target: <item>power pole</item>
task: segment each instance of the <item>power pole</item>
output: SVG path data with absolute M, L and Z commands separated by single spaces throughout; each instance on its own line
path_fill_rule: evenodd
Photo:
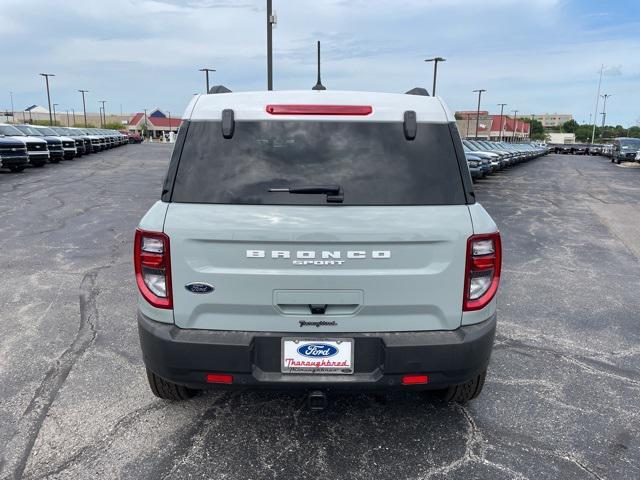
M 478 100 L 477 109 L 476 124 L 475 135 L 475 139 L 478 139 L 479 116 L 480 110 L 481 101 L 481 97 L 482 93 L 487 91 L 484 89 L 479 89 L 472 92 L 478 92 Z
M 49 84 L 49 77 L 51 77 L 55 76 L 54 74 L 42 73 L 38 74 L 44 77 L 45 77 L 48 102 L 49 112 L 50 126 L 54 125 L 53 124 L 52 112 L 51 107 L 51 102 Z
M 500 116 L 500 128 L 499 139 L 500 143 L 502 141 L 503 125 L 503 112 L 504 106 L 508 105 L 506 103 L 496 104 L 501 107 Z

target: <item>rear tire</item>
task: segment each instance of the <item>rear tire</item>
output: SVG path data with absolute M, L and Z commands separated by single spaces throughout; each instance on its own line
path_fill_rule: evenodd
M 197 391 L 187 388 L 187 387 L 170 382 L 158 376 L 147 368 L 146 371 L 150 388 L 155 396 L 162 399 L 176 401 L 182 401 L 187 400 L 193 397 L 197 394 Z
M 484 386 L 487 370 L 485 370 L 472 379 L 462 384 L 454 385 L 450 385 L 444 393 L 444 400 L 447 402 L 452 402 L 462 404 L 464 404 L 479 396 Z

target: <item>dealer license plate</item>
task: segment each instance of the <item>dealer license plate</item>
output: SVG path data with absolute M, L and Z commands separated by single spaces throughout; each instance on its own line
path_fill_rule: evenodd
M 315 339 L 293 338 L 282 338 L 282 360 L 281 369 L 282 373 L 329 374 L 353 374 L 353 339 Z

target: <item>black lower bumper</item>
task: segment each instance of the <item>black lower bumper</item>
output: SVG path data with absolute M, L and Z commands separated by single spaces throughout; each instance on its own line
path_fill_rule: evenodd
M 233 383 L 224 387 L 239 388 L 278 388 L 283 389 L 300 388 L 364 390 L 387 389 L 435 389 L 467 381 L 485 369 L 489 361 L 496 329 L 496 316 L 478 324 L 461 327 L 453 331 L 354 333 L 285 334 L 281 333 L 201 330 L 180 329 L 174 325 L 155 322 L 138 312 L 139 335 L 145 364 L 153 372 L 171 382 L 199 389 L 222 386 L 205 383 L 207 373 L 232 374 Z M 298 335 L 305 338 L 354 338 L 354 374 L 348 375 L 281 374 L 281 337 Z M 402 386 L 402 377 L 407 374 L 424 374 L 429 376 L 428 384 Z
M 22 167 L 28 165 L 29 161 L 29 157 L 26 155 L 22 156 L 4 156 L 0 158 L 0 162 L 3 168 Z

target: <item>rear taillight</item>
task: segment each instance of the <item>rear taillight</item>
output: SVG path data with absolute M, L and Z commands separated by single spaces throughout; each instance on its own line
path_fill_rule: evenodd
M 143 297 L 153 306 L 158 308 L 169 309 L 173 308 L 172 301 L 171 276 L 169 242 L 169 237 L 161 232 L 153 232 L 137 229 L 135 234 L 134 249 L 134 262 L 137 285 Z
M 473 235 L 468 239 L 467 246 L 465 285 L 463 304 L 463 311 L 472 311 L 484 308 L 494 297 L 498 289 L 501 267 L 501 241 L 499 232 L 489 234 Z

